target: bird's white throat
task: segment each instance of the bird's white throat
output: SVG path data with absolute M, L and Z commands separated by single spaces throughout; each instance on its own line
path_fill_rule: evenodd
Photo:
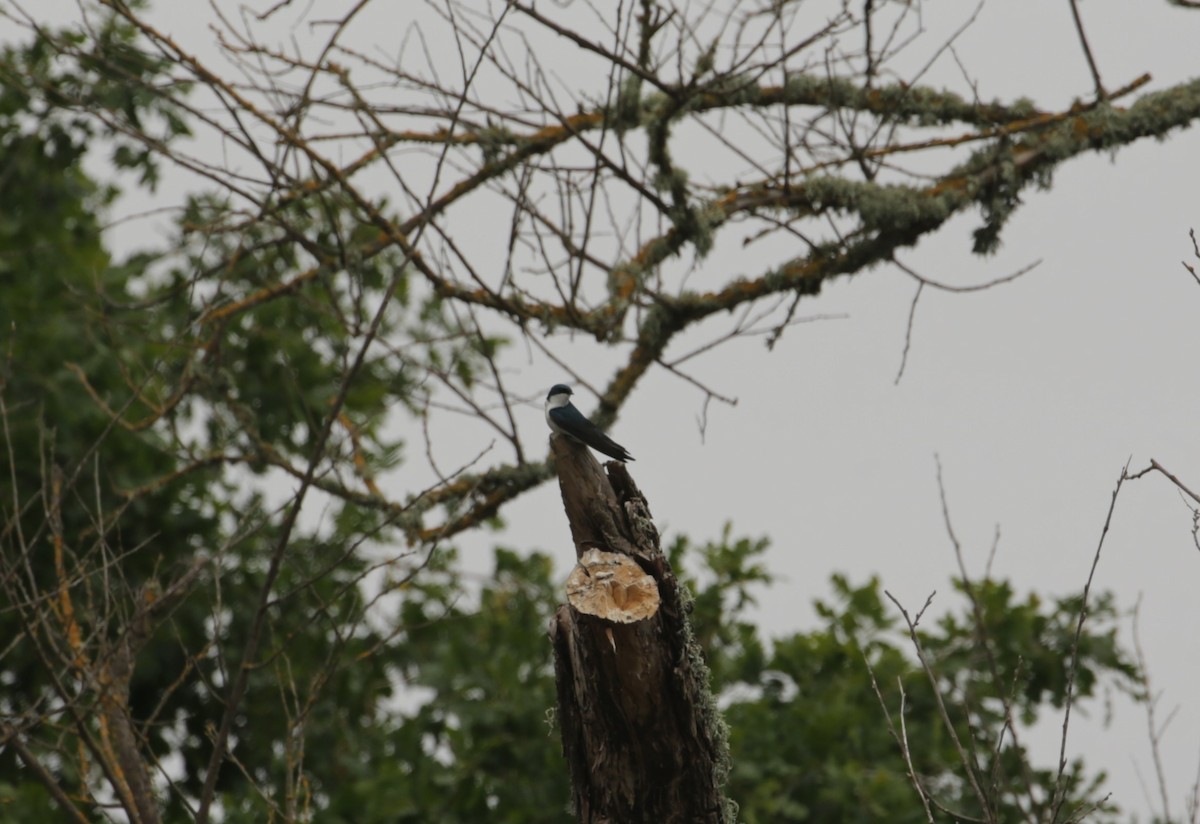
M 550 410 L 569 405 L 571 396 L 567 393 L 558 393 L 547 397 L 544 408 L 546 421 L 550 428 L 553 432 L 562 434 L 563 430 L 554 422 L 550 416 Z

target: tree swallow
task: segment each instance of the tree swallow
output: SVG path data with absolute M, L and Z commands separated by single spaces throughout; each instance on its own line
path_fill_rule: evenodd
M 570 397 L 573 393 L 570 387 L 562 384 L 556 384 L 550 390 L 545 401 L 545 414 L 548 425 L 554 432 L 567 435 L 601 453 L 622 462 L 627 462 L 635 460 L 627 450 L 612 440 L 602 431 L 582 414 L 570 401 Z

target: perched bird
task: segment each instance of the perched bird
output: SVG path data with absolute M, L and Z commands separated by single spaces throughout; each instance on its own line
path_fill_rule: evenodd
M 616 443 L 580 412 L 570 401 L 570 397 L 573 393 L 570 387 L 562 384 L 556 384 L 550 390 L 545 401 L 545 414 L 548 425 L 554 432 L 567 435 L 604 454 L 619 461 L 626 462 L 635 460 L 625 448 Z

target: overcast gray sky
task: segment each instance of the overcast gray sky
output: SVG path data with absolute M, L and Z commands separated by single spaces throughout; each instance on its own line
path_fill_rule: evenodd
M 962 216 L 900 259 L 929 277 L 958 285 L 987 282 L 1041 259 L 1040 267 L 1014 282 L 969 295 L 924 291 L 915 316 L 906 371 L 896 384 L 915 283 L 898 269 L 881 269 L 830 284 L 798 314 L 839 317 L 793 328 L 769 354 L 761 338 L 735 342 L 696 360 L 694 373 L 722 394 L 739 399 L 735 408 L 712 404 L 703 439 L 697 423 L 703 399 L 693 388 L 661 371 L 640 385 L 612 432 L 639 459 L 631 468 L 664 532 L 715 538 L 728 520 L 738 534 L 767 535 L 774 541 L 767 561 L 782 583 L 762 595 L 759 619 L 775 635 L 812 626 L 811 600 L 827 595 L 829 574 L 842 571 L 858 583 L 873 573 L 911 609 L 937 589 L 936 608 L 954 604 L 948 581 L 957 570 L 938 501 L 934 455 L 940 455 L 952 518 L 972 573 L 981 575 L 998 524 L 1002 534 L 993 570 L 1021 590 L 1060 594 L 1077 591 L 1087 577 L 1114 485 L 1126 461 L 1141 469 L 1152 456 L 1200 488 L 1196 355 L 1200 350 L 1200 288 L 1179 263 L 1191 253 L 1188 228 L 1200 226 L 1200 131 L 1194 129 L 1105 156 L 1091 155 L 1062 166 L 1048 192 L 1028 192 L 994 257 L 972 257 L 969 238 L 978 216 Z M 1192 544 L 1190 512 L 1166 481 L 1157 475 L 1125 486 L 1094 584 L 1117 592 L 1125 609 L 1141 600 L 1142 641 L 1165 711 L 1180 705 L 1163 745 L 1174 813 L 1179 814 L 1200 760 L 1200 598 L 1200 554 Z M 1090 95 L 1093 83 L 1076 36 L 1067 0 L 994 0 L 922 81 L 965 91 L 960 60 L 985 100 L 1028 96 L 1052 110 Z M 1109 89 L 1150 71 L 1154 90 L 1199 74 L 1200 13 L 1171 8 L 1164 0 L 1091 0 L 1080 4 L 1094 53 Z M 1109 771 L 1114 802 L 1148 817 L 1137 774 L 1152 772 L 1143 712 L 1118 698 L 1110 728 L 1095 717 L 1075 720 L 1068 750 Z M 562 555 L 564 578 L 572 554 L 555 487 L 548 484 L 505 508 L 506 533 L 470 536 L 459 543 L 479 551 L 493 543 L 544 548 Z M 191 53 L 215 54 L 205 4 L 163 4 L 153 17 Z M 547 387 L 567 376 L 536 358 L 523 369 L 517 386 L 531 400 L 519 422 L 530 444 L 544 435 L 540 401 Z M 763 267 L 756 245 L 743 248 L 735 231 L 702 265 L 699 276 L 719 280 Z M 402 31 L 416 4 L 381 4 L 352 34 L 365 48 L 383 42 L 380 31 Z M 927 2 L 922 9 L 931 47 L 968 18 L 974 5 Z M 611 364 L 600 351 L 564 339 L 562 352 L 576 371 L 604 380 Z M 574 48 L 560 39 L 539 54 L 570 82 Z M 1057 720 L 1032 739 L 1038 761 L 1050 765 L 1057 757 Z M 74 4 L 47 1 L 34 15 L 71 17 Z M 915 71 L 932 49 L 915 48 L 893 68 Z M 114 236 L 127 247 L 152 228 L 131 223 Z M 194 181 L 175 175 L 159 198 L 169 200 Z M 593 400 L 581 392 L 577 405 L 589 412 Z

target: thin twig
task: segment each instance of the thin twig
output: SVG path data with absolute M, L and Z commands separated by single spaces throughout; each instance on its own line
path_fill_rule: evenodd
M 937 281 L 922 275 L 900 261 L 894 254 L 890 260 L 900 269 L 924 286 L 929 286 L 944 291 L 958 293 L 966 293 L 982 291 L 1014 281 L 1038 267 L 1042 261 L 1036 260 L 1008 274 L 983 283 L 963 286 L 952 285 Z
M 974 792 L 987 821 L 992 822 L 997 821 L 989 799 L 983 790 L 971 761 L 961 741 L 947 708 L 936 676 L 926 656 L 916 630 L 921 617 L 931 604 L 936 593 L 931 593 L 915 620 L 890 592 L 885 590 L 885 595 L 901 613 L 909 631 L 909 635 L 920 662 L 929 682 L 944 725 L 956 749 L 970 785 Z
M 1060 743 L 1060 753 L 1052 805 L 1052 821 L 1058 821 L 1066 795 L 1066 787 L 1064 781 L 1067 760 L 1066 750 L 1071 712 L 1073 706 L 1075 681 L 1078 670 L 1079 656 L 1079 645 L 1087 615 L 1088 597 L 1101 554 L 1105 538 L 1108 534 L 1119 493 L 1123 483 L 1128 477 L 1128 462 L 1123 468 L 1112 495 L 1110 504 L 1080 601 L 1079 613 L 1070 653 L 1070 664 L 1068 669 L 1064 713 Z
M 898 385 L 902 378 L 905 370 L 909 353 L 911 346 L 915 315 L 919 300 L 925 285 L 923 282 L 918 284 L 913 296 L 910 307 L 906 327 L 906 331 L 901 360 L 898 371 L 894 380 L 894 385 Z
M 1197 240 L 1195 229 L 1189 230 L 1189 236 L 1192 242 L 1194 256 L 1200 260 L 1200 244 Z M 1197 271 L 1196 267 L 1186 261 L 1181 261 L 1181 263 L 1197 282 L 1200 285 L 1200 272 Z
M 897 684 L 900 694 L 900 731 L 901 739 L 904 743 L 902 749 L 907 771 L 914 786 L 917 790 L 922 802 L 927 818 L 932 824 L 933 818 L 928 795 L 924 790 L 916 775 L 911 756 L 911 749 L 907 743 L 906 714 L 906 698 L 901 678 L 897 675 Z
M 1078 7 L 1078 0 L 1069 0 L 1071 10 L 1079 39 L 1094 81 L 1097 100 L 1104 101 L 1108 96 L 1103 86 L 1098 68 L 1088 40 L 1084 31 L 1082 20 Z
M 878 685 L 873 668 L 865 651 L 860 648 L 873 690 L 882 709 L 889 732 L 897 743 L 904 758 L 909 779 L 921 800 L 929 824 L 935 824 L 927 792 L 916 774 L 907 737 L 905 718 L 906 696 L 901 678 L 897 676 L 897 685 L 900 695 L 900 731 L 896 729 L 886 702 Z
M 1151 459 L 1150 466 L 1134 474 L 1127 476 L 1130 480 L 1139 479 L 1145 475 L 1152 471 L 1158 471 L 1168 478 L 1180 491 L 1184 493 L 1196 503 L 1200 504 L 1200 495 L 1188 488 L 1183 482 L 1154 459 Z
M 1140 596 L 1132 614 L 1132 634 L 1140 684 L 1142 688 L 1146 711 L 1147 731 L 1160 798 L 1161 806 L 1157 816 L 1163 821 L 1172 821 L 1166 777 L 1161 754 L 1161 743 L 1163 735 L 1177 712 L 1178 706 L 1160 726 L 1156 719 L 1156 710 L 1162 694 L 1154 694 L 1150 679 L 1149 670 L 1140 635 L 1140 613 L 1142 602 Z
M 967 571 L 961 543 L 952 525 L 940 459 L 935 453 L 937 481 L 945 529 L 953 547 L 964 591 L 971 605 L 975 633 L 978 646 L 982 648 L 994 689 L 1000 697 L 1004 711 L 1004 722 L 995 749 L 995 764 L 998 771 L 1000 764 L 1001 743 L 1006 729 L 1018 751 L 1021 747 L 1013 712 L 1013 704 L 1009 694 L 1001 691 L 1000 667 L 995 654 L 993 641 L 987 630 L 986 616 L 976 588 Z M 1021 768 L 1020 776 L 1030 809 L 1021 808 L 1027 820 L 1032 824 L 1037 803 L 1034 788 L 1036 782 L 1027 760 L 1023 758 L 1018 760 Z M 993 556 L 998 543 L 999 527 L 992 548 Z M 1012 690 L 1016 689 L 1015 673 Z M 988 558 L 988 570 L 991 565 L 991 557 Z M 992 787 L 996 786 L 995 772 Z
M 58 804 L 64 815 L 77 824 L 89 824 L 88 818 L 83 815 L 55 778 L 21 739 L 20 733 L 5 725 L 4 734 L 4 745 L 12 747 L 21 761 Z

